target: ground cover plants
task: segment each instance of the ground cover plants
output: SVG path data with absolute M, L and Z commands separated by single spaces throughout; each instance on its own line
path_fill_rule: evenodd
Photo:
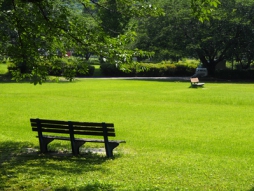
M 84 79 L 71 82 L 47 83 L 35 86 L 29 83 L 0 83 L 0 190 L 87 190 L 91 191 L 104 190 L 112 191 L 121 190 L 238 190 L 254 191 L 254 141 L 253 116 L 254 108 L 253 99 L 254 93 L 253 84 L 235 83 L 206 83 L 204 88 L 190 88 L 190 82 L 161 81 L 157 80 Z M 51 119 L 106 122 L 114 122 L 118 139 L 124 139 L 128 143 L 119 145 L 114 159 L 108 159 L 102 154 L 82 153 L 79 157 L 74 157 L 70 154 L 71 150 L 68 142 L 55 141 L 51 143 L 50 148 L 53 152 L 46 155 L 38 154 L 39 143 L 35 133 L 31 131 L 29 119 L 38 117 Z M 101 145 L 86 144 L 83 149 L 89 147 L 104 147 Z

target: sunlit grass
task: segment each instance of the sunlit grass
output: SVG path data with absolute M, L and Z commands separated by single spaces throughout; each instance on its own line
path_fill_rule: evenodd
M 28 83 L 0 83 L 0 131 L 0 190 L 254 190 L 254 185 L 254 140 L 254 131 L 252 123 L 254 108 L 254 91 L 253 84 L 205 83 L 205 88 L 189 88 L 190 82 L 119 80 L 86 79 L 72 83 L 65 82 L 57 83 L 50 83 L 34 86 Z M 126 140 L 127 144 L 121 144 L 117 149 L 116 158 L 112 160 L 107 160 L 104 155 L 92 155 L 83 153 L 80 157 L 72 157 L 70 153 L 70 144 L 66 142 L 56 142 L 51 144 L 50 149 L 59 152 L 47 155 L 40 155 L 33 150 L 38 150 L 39 143 L 35 133 L 30 130 L 29 118 L 43 118 L 84 121 L 111 122 L 115 124 L 117 139 Z M 86 146 L 99 147 L 91 144 Z

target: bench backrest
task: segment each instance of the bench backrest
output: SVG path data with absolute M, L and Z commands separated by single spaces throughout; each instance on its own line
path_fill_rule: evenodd
M 191 79 L 191 83 L 199 83 L 199 79 L 197 78 L 189 78 Z
M 115 133 L 114 124 L 112 123 L 107 123 L 87 122 L 66 121 L 55 120 L 41 119 L 30 119 L 31 124 L 32 128 L 32 131 L 43 132 L 55 133 L 66 134 L 90 135 L 97 136 L 110 136 L 115 137 Z

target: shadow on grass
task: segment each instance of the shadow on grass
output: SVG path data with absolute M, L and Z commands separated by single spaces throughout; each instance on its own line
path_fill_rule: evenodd
M 29 142 L 23 142 L 8 141 L 4 142 L 0 142 L 0 190 L 11 189 L 13 184 L 19 185 L 20 179 L 26 183 L 30 182 L 39 177 L 47 176 L 48 177 L 61 176 L 61 174 L 68 174 L 77 175 L 86 172 L 101 171 L 102 173 L 106 173 L 106 171 L 101 164 L 108 160 L 105 156 L 101 156 L 96 154 L 88 153 L 75 157 L 68 153 L 54 153 L 44 155 L 35 150 L 35 146 Z M 105 186 L 107 187 L 111 185 L 108 185 L 107 185 L 97 183 L 88 185 L 84 188 L 79 189 L 82 190 L 92 190 L 88 187 L 93 187 L 101 189 Z M 59 190 L 69 190 L 64 188 L 59 188 Z
M 0 74 L 0 83 L 26 83 L 33 84 L 34 82 L 32 80 L 28 79 L 23 79 L 19 81 L 13 80 L 11 76 L 8 74 Z M 73 81 L 66 80 L 64 77 L 54 77 L 54 78 L 46 80 L 47 81 L 43 81 L 43 83 L 73 83 L 77 81 L 75 77 Z
M 121 78 L 121 77 L 118 79 L 129 80 L 133 80 L 146 81 L 150 82 L 148 81 L 155 82 L 153 81 L 160 82 L 176 82 L 174 83 L 183 82 L 190 82 L 190 78 L 192 77 L 143 77 L 145 78 L 140 77 L 126 78 Z M 210 83 L 226 83 L 243 84 L 253 84 L 254 82 L 254 80 L 250 79 L 251 80 L 245 79 L 247 80 L 239 79 L 232 80 L 230 79 L 223 79 L 211 77 L 205 77 L 203 78 L 199 78 L 200 81 Z
M 203 86 L 194 86 L 190 85 L 189 88 L 196 89 L 201 89 L 206 87 Z
M 77 187 L 73 190 L 78 191 L 99 191 L 103 190 L 108 191 L 113 191 L 117 190 L 113 188 L 114 185 L 106 183 L 101 183 L 97 181 L 96 181 L 92 183 L 89 183 L 85 186 L 81 187 Z M 62 187 L 55 189 L 55 191 L 69 191 L 71 190 L 67 187 Z

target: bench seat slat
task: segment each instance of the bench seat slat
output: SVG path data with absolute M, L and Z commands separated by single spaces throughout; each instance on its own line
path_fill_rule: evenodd
M 102 125 L 102 123 L 96 122 L 82 122 L 72 121 L 70 122 L 74 125 L 87 126 L 94 126 L 101 127 Z M 66 126 L 69 122 L 68 121 L 52 120 L 44 119 L 40 119 L 40 123 L 43 124 L 60 124 L 58 125 L 64 124 L 62 125 L 66 124 Z M 30 119 L 31 124 L 36 124 L 37 122 L 37 120 L 35 119 Z M 108 126 L 106 127 L 114 127 L 114 124 L 112 123 L 104 123 Z
M 104 135 L 102 131 L 86 131 L 74 130 L 74 134 L 83 135 L 89 135 L 102 136 Z M 69 134 L 69 130 L 68 129 L 64 130 L 58 129 L 52 129 L 42 128 L 41 131 L 43 132 L 54 133 L 58 133 Z M 107 136 L 110 136 L 115 137 L 115 133 L 113 132 L 109 132 L 108 131 Z M 32 130 L 33 131 L 38 131 L 38 128 L 33 127 Z
M 40 131 L 45 132 L 54 133 L 69 134 L 69 130 L 54 129 L 43 129 Z M 38 131 L 38 128 L 32 128 L 32 131 Z
M 41 128 L 50 128 L 55 129 L 53 128 L 58 129 L 69 129 L 69 126 L 68 125 L 58 124 L 40 124 Z M 37 124 L 33 124 L 30 126 L 34 127 L 37 127 Z
M 40 123 L 41 127 L 47 127 L 51 128 L 52 126 L 52 128 L 56 127 L 61 128 L 65 128 L 69 126 L 69 124 L 67 123 L 63 124 L 51 123 Z M 73 127 L 78 128 L 87 128 L 102 129 L 102 124 L 93 126 L 92 124 L 86 124 L 88 125 L 84 124 L 73 124 L 72 123 Z M 32 126 L 36 127 L 37 125 L 37 123 L 32 122 L 31 125 Z M 113 127 L 109 127 L 107 126 L 108 129 L 113 129 L 111 130 L 115 129 Z
M 106 142 L 102 139 L 98 139 L 82 138 L 75 138 L 75 141 L 79 141 L 90 142 L 94 142 L 103 143 Z M 65 140 L 69 141 L 71 139 L 68 137 L 56 136 L 44 135 L 43 138 L 50 139 Z M 127 141 L 121 140 L 109 140 L 109 143 L 124 143 Z
M 103 128 L 101 126 L 99 127 L 82 126 L 73 126 L 74 131 L 76 130 L 80 130 L 95 131 L 103 131 Z M 47 124 L 40 124 L 41 126 L 41 128 L 45 128 L 60 129 L 69 129 L 69 126 L 65 125 L 48 124 Z M 111 128 L 107 128 L 107 132 L 113 132 L 115 131 L 114 128 L 110 127 Z M 37 127 L 37 124 L 33 124 L 30 126 L 34 127 Z

